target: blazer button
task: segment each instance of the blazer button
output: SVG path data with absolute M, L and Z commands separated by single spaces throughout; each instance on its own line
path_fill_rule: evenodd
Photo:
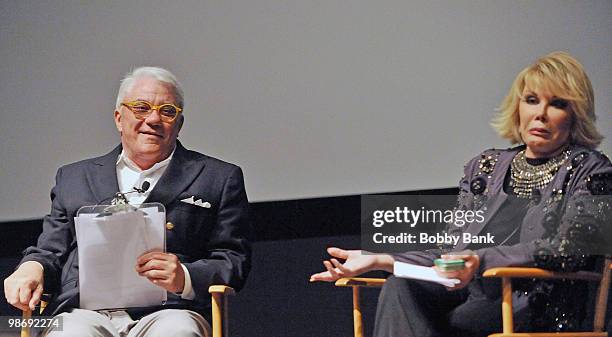
M 170 222 L 167 222 L 166 225 L 166 229 L 168 230 L 172 230 L 174 228 L 174 224 Z

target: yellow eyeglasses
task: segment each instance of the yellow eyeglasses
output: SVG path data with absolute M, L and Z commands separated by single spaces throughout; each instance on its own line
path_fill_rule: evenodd
M 153 110 L 157 110 L 159 112 L 162 122 L 170 123 L 174 122 L 181 112 L 183 110 L 173 104 L 167 103 L 156 106 L 149 102 L 145 101 L 135 101 L 133 102 L 129 102 L 121 103 L 122 106 L 124 106 L 134 113 L 134 116 L 138 119 L 143 120 L 150 116 Z

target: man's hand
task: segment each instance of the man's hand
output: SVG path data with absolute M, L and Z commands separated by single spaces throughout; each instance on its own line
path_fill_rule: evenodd
M 460 283 L 452 287 L 446 288 L 449 290 L 457 290 L 466 287 L 473 278 L 479 267 L 479 256 L 475 254 L 471 254 L 467 254 L 455 255 L 442 255 L 441 258 L 444 259 L 463 259 L 465 262 L 465 266 L 462 270 L 450 271 L 444 272 L 435 266 L 433 267 L 440 276 L 448 278 L 455 278 L 460 280 Z
M 372 270 L 380 270 L 393 271 L 393 258 L 389 255 L 379 255 L 369 254 L 360 250 L 345 250 L 331 247 L 327 251 L 333 258 L 328 261 L 322 261 L 327 271 L 314 274 L 310 277 L 310 282 L 319 281 L 325 281 L 330 282 L 345 277 L 351 277 L 359 275 Z M 345 263 L 340 263 L 336 258 L 344 259 Z
M 156 252 L 149 252 L 140 256 L 137 260 L 136 271 L 141 276 L 143 276 L 153 283 L 171 292 L 178 293 L 183 292 L 185 281 L 184 271 L 178 258 L 176 255 L 170 253 Z
M 39 303 L 43 292 L 43 267 L 38 263 L 33 261 L 29 261 L 24 263 L 14 272 L 10 276 L 4 280 L 4 291 L 6 299 L 8 303 L 23 311 L 34 310 L 36 305 Z

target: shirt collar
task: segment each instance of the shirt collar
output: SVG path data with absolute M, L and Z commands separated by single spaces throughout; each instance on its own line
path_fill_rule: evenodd
M 173 150 L 167 158 L 161 161 L 154 164 L 151 168 L 144 170 L 140 169 L 127 155 L 123 149 L 118 157 L 116 163 L 116 167 L 122 164 L 126 166 L 134 171 L 143 173 L 147 174 L 155 171 L 159 169 L 168 165 L 171 160 L 176 149 L 176 145 Z

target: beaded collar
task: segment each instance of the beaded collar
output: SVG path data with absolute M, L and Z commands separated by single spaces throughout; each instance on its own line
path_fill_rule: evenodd
M 542 189 L 552 180 L 559 169 L 569 157 L 571 150 L 567 149 L 559 154 L 549 159 L 546 163 L 539 165 L 533 165 L 528 162 L 525 154 L 525 150 L 520 151 L 513 159 L 511 165 L 511 177 L 510 186 L 518 197 L 523 198 L 529 198 L 533 195 L 533 191 Z

